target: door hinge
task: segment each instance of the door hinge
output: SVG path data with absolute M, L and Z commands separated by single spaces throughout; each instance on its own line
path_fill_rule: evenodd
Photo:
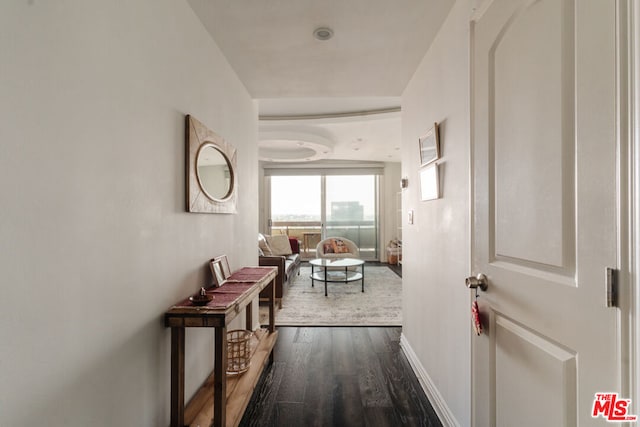
M 618 307 L 618 272 L 615 268 L 606 267 L 606 299 L 607 307 Z

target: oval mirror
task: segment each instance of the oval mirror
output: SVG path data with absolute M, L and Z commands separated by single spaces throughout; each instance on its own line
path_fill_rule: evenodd
M 232 194 L 234 182 L 233 172 L 228 159 L 219 149 L 212 144 L 205 143 L 199 148 L 196 160 L 196 174 L 200 187 L 207 197 L 214 200 L 221 201 L 227 198 Z

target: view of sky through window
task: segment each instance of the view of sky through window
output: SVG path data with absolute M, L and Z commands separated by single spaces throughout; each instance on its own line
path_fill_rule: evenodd
M 321 176 L 271 176 L 271 218 L 275 221 L 321 221 Z M 328 221 L 337 220 L 373 220 L 375 216 L 375 175 L 352 175 L 348 176 L 326 176 L 326 216 Z
M 353 175 L 349 176 L 326 176 L 326 200 L 327 220 L 349 220 L 353 221 L 372 220 L 375 218 L 375 185 L 374 176 L 368 175 Z
M 321 176 L 271 176 L 271 218 L 275 221 L 321 221 Z

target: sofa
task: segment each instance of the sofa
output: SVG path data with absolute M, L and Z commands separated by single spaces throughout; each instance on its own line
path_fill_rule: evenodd
M 270 236 L 259 233 L 258 237 L 259 251 L 259 266 L 274 266 L 278 268 L 276 279 L 276 283 L 275 295 L 277 306 L 282 309 L 282 299 L 288 289 L 293 277 L 300 274 L 299 270 L 301 261 L 299 243 L 297 239 L 284 236 Z M 261 300 L 268 299 L 268 294 L 266 290 L 260 293 Z

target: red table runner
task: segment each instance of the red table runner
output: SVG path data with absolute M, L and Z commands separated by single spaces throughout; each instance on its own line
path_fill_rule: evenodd
M 213 296 L 213 300 L 205 305 L 200 305 L 194 304 L 187 298 L 174 306 L 176 307 L 204 307 L 218 309 L 223 309 L 233 305 L 240 296 L 257 282 L 264 277 L 267 272 L 273 269 L 273 267 L 244 267 L 232 274 L 220 287 L 207 289 L 205 294 Z
M 274 267 L 245 267 L 231 274 L 232 275 L 226 279 L 229 281 L 257 281 L 263 277 L 267 271 L 270 271 Z

